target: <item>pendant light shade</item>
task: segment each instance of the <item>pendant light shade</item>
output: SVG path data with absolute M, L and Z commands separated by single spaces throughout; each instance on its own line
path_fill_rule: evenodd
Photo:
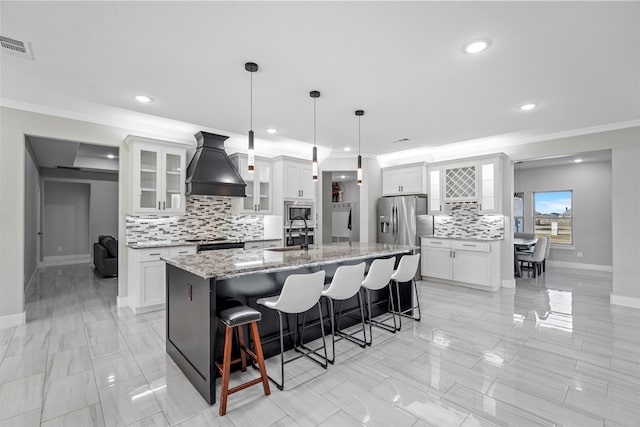
M 316 101 L 320 96 L 320 92 L 315 90 L 310 92 L 310 97 L 313 98 L 314 106 L 314 144 L 312 152 L 312 177 L 313 181 L 318 181 L 318 167 L 317 158 L 316 135 Z
M 258 71 L 259 68 L 257 64 L 252 62 L 246 62 L 245 65 L 245 70 L 250 72 L 250 129 L 248 133 L 248 171 L 253 173 L 255 165 L 254 142 L 254 133 L 252 127 L 252 77 L 254 72 Z
M 364 110 L 355 110 L 355 114 L 358 118 L 358 147 L 357 170 L 357 185 L 362 185 L 362 158 L 360 150 L 361 141 L 360 120 L 364 114 Z

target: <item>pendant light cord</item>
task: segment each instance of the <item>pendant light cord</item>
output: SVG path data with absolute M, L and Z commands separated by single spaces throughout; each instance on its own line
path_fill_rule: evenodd
M 250 72 L 250 130 L 252 130 L 252 80 L 253 72 Z
M 361 142 L 360 144 L 361 136 L 361 126 L 360 128 L 361 122 L 361 116 L 358 116 L 358 152 L 359 156 L 361 154 L 360 149 L 360 148 Z
M 314 148 L 316 145 L 316 102 L 317 98 L 314 98 Z

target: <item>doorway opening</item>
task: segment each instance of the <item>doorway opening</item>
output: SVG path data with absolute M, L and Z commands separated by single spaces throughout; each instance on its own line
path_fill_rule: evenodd
M 323 172 L 323 201 L 322 205 L 323 225 L 323 243 L 338 242 L 360 242 L 360 186 L 357 185 L 355 169 L 346 171 Z

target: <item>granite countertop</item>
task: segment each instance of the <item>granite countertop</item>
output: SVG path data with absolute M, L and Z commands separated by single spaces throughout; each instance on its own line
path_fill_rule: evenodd
M 421 238 L 431 238 L 449 240 L 472 241 L 488 242 L 505 240 L 503 239 L 505 238 L 481 238 L 472 236 L 468 237 L 449 237 L 430 235 L 422 235 Z
M 128 244 L 126 246 L 133 249 L 159 248 L 167 247 L 184 246 L 195 246 L 198 244 L 195 242 L 188 242 L 181 240 L 177 241 L 169 240 L 160 240 L 156 241 L 152 241 L 136 243 Z
M 206 279 L 212 278 L 225 279 L 241 276 L 257 272 L 266 273 L 296 269 L 303 266 L 314 266 L 337 261 L 345 261 L 362 259 L 373 256 L 393 255 L 407 252 L 419 248 L 414 246 L 397 246 L 384 244 L 352 243 L 333 243 L 313 246 L 308 251 L 300 250 L 282 252 L 258 249 L 247 250 L 243 249 L 232 249 L 216 251 L 211 251 L 169 258 L 161 258 L 169 264 Z

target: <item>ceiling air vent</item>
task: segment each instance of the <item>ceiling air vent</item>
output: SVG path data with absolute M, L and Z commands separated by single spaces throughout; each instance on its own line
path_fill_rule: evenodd
M 409 142 L 409 139 L 407 138 L 403 138 L 396 140 L 392 141 L 392 143 L 402 143 Z
M 24 59 L 33 60 L 33 57 L 31 51 L 29 42 L 22 42 L 17 40 L 2 36 L 0 36 L 0 43 L 2 48 L 2 52 L 12 55 L 24 58 Z

